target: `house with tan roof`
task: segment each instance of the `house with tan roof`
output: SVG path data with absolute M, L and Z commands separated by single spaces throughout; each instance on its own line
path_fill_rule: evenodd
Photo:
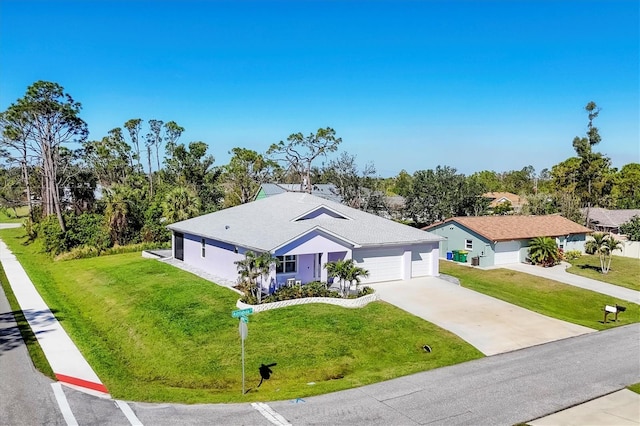
M 281 261 L 274 266 L 268 278 L 262 283 L 263 291 L 271 291 L 289 280 L 299 281 L 303 284 L 314 281 L 328 282 L 326 263 L 339 260 L 353 259 L 356 265 L 369 271 L 369 275 L 361 281 L 368 283 L 408 279 L 425 276 L 438 276 L 439 245 L 441 237 L 323 198 L 305 193 L 287 191 L 261 199 L 172 224 L 167 227 L 172 233 L 173 258 L 225 280 L 236 281 L 238 275 L 236 262 L 243 259 L 248 251 L 258 253 L 269 252 Z
M 468 251 L 467 262 L 471 262 L 483 267 L 524 262 L 528 256 L 528 249 L 531 239 L 538 237 L 554 237 L 560 249 L 567 250 L 579 250 L 583 252 L 586 239 L 591 230 L 559 215 L 524 216 L 520 215 L 501 216 L 454 217 L 428 226 L 422 229 L 444 238 L 440 245 L 440 258 L 449 258 L 454 250 Z
M 489 205 L 488 204 L 489 209 L 493 209 L 504 203 L 509 203 L 512 208 L 514 213 L 517 213 L 521 211 L 523 206 L 528 202 L 524 197 L 508 192 L 489 192 L 482 195 L 485 199 L 486 198 L 490 200 Z

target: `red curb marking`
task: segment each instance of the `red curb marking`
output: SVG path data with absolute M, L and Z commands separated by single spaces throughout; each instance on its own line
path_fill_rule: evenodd
M 97 391 L 108 393 L 107 388 L 103 384 L 99 383 L 92 382 L 81 379 L 68 376 L 60 374 L 56 374 L 56 378 L 61 382 L 63 382 Z

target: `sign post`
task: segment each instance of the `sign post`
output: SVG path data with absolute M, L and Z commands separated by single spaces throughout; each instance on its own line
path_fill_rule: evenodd
M 245 395 L 245 358 L 244 343 L 246 338 L 248 334 L 248 329 L 247 322 L 243 321 L 242 319 L 247 317 L 241 317 L 241 320 L 239 322 L 239 332 L 241 339 L 242 363 L 242 394 Z
M 245 358 L 244 343 L 248 334 L 248 315 L 253 314 L 253 308 L 247 308 L 249 309 L 244 309 L 232 311 L 232 318 L 239 318 L 239 333 L 241 340 L 241 346 L 242 368 L 242 394 L 245 395 Z

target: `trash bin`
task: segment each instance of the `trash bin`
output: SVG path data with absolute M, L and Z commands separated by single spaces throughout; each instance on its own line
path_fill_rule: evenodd
M 465 263 L 467 262 L 467 258 L 468 252 L 466 251 L 459 251 L 458 256 L 459 254 L 459 261 L 463 263 Z
M 471 265 L 474 266 L 479 266 L 479 256 L 476 256 L 471 258 Z
M 447 252 L 446 255 L 446 259 L 448 260 L 452 260 L 453 258 L 453 253 L 451 252 Z
M 459 256 L 459 251 L 457 250 L 453 250 L 452 252 L 452 256 L 453 260 L 457 262 L 460 261 Z

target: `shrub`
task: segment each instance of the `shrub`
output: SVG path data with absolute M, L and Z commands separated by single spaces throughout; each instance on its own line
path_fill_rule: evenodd
M 571 251 L 567 251 L 564 255 L 566 260 L 571 261 L 571 260 L 575 260 L 581 257 L 582 256 L 582 252 L 579 250 L 569 250 Z

